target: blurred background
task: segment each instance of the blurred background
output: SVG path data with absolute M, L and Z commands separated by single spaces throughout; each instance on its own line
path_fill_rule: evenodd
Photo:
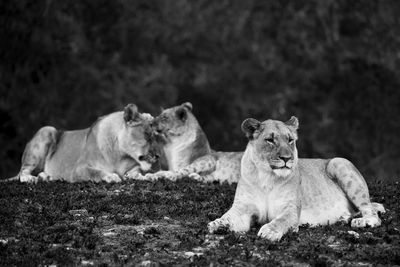
M 344 0 L 265 1 L 159 0 L 131 1 L 125 0 L 105 1 L 2 0 L 0 6 L 0 177 L 12 176 L 18 172 L 22 153 L 26 143 L 41 126 L 52 125 L 61 129 L 87 128 L 98 116 L 122 109 L 128 102 L 136 103 L 142 111 L 157 115 L 162 107 L 168 107 L 188 101 L 193 103 L 195 113 L 214 149 L 227 151 L 244 150 L 246 140 L 240 129 L 241 122 L 249 116 L 262 120 L 269 118 L 285 120 L 296 114 L 300 121 L 299 156 L 304 157 L 326 157 L 341 156 L 352 160 L 367 179 L 391 180 L 398 179 L 400 170 L 400 4 L 398 0 L 376 1 Z

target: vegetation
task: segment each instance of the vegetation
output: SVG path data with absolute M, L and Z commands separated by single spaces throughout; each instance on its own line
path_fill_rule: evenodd
M 91 1 L 5 0 L 0 2 L 0 96 L 0 146 L 0 177 L 13 176 L 18 170 L 24 145 L 41 126 L 52 125 L 62 129 L 86 128 L 99 116 L 122 108 L 126 103 L 135 102 L 142 110 L 156 115 L 161 107 L 166 107 L 190 100 L 194 105 L 194 111 L 215 149 L 224 150 L 243 150 L 246 142 L 239 125 L 246 117 L 286 119 L 295 114 L 300 120 L 300 156 L 305 157 L 329 157 L 337 155 L 351 159 L 369 179 L 392 179 L 398 177 L 400 166 L 400 123 L 400 77 L 399 72 L 400 22 L 398 18 L 400 3 L 396 0 L 372 1 L 319 1 L 212 1 L 208 0 L 126 1 Z
M 388 211 L 382 217 L 383 223 L 381 227 L 375 228 L 355 229 L 346 224 L 339 224 L 315 228 L 301 227 L 298 233 L 288 233 L 281 241 L 274 243 L 260 239 L 256 235 L 260 225 L 255 225 L 248 234 L 239 235 L 228 232 L 221 232 L 217 235 L 208 235 L 206 228 L 208 222 L 222 215 L 232 204 L 235 186 L 198 183 L 187 179 L 177 182 L 162 180 L 155 182 L 125 182 L 121 184 L 95 184 L 91 183 L 69 184 L 58 182 L 32 185 L 13 183 L 2 184 L 0 188 L 0 266 L 73 265 L 113 266 L 141 264 L 146 266 L 177 265 L 207 266 L 213 263 L 234 266 L 256 265 L 265 266 L 304 266 L 308 264 L 315 266 L 357 266 L 400 265 L 400 210 L 399 206 L 400 186 L 398 182 L 386 183 L 370 182 L 372 199 L 383 204 Z

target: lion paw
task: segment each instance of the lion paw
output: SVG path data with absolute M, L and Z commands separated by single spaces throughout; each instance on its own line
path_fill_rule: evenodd
M 143 176 L 143 180 L 154 181 L 160 178 L 155 174 L 157 173 L 148 173 Z
M 140 174 L 140 172 L 138 170 L 134 169 L 129 171 L 124 174 L 124 179 L 131 180 L 129 179 L 139 180 L 143 180 L 144 176 Z
M 120 177 L 118 177 L 120 176 L 114 173 L 110 173 L 112 174 L 109 174 L 105 176 L 104 176 L 102 180 L 108 183 L 118 183 L 122 181 Z
M 351 227 L 359 228 L 364 227 L 368 227 L 366 226 L 372 227 L 376 227 L 381 225 L 381 221 L 379 217 L 375 216 L 368 216 L 366 217 L 356 218 L 351 221 Z
M 176 175 L 171 171 L 158 171 L 160 172 L 152 173 L 148 173 L 144 176 L 145 178 L 145 180 L 155 181 L 156 180 L 163 178 L 174 181 L 176 180 Z
M 200 175 L 197 173 L 192 173 L 188 175 L 189 178 L 199 181 L 204 181 L 204 178 Z
M 145 176 L 140 173 L 135 173 L 137 174 L 125 174 L 124 177 L 125 179 L 132 180 L 132 179 L 135 180 L 143 180 L 141 181 L 149 180 L 149 179 L 145 177 Z
M 267 224 L 263 225 L 265 226 L 262 226 L 257 235 L 263 238 L 267 239 L 271 241 L 278 241 L 282 238 L 283 234 L 282 232 L 275 229 L 271 225 Z
M 20 180 L 20 182 L 25 183 L 32 183 L 36 184 L 38 182 L 39 178 L 35 176 L 27 174 L 21 174 L 19 178 Z
M 213 234 L 214 233 L 223 228 L 228 228 L 229 226 L 229 221 L 223 218 L 220 218 L 208 223 L 208 229 L 209 233 Z
M 38 175 L 38 179 L 39 181 L 48 182 L 51 180 L 51 176 L 48 174 L 44 172 L 40 172 Z

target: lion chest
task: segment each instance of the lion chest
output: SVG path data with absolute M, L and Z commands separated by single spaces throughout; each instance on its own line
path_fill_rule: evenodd
M 184 144 L 173 146 L 172 145 L 164 147 L 164 152 L 168 163 L 168 167 L 170 171 L 171 170 L 175 171 L 185 167 L 190 163 L 189 161 L 191 153 L 190 152 Z
M 253 190 L 253 198 L 258 210 L 258 217 L 260 223 L 268 222 L 274 219 L 279 216 L 286 207 L 295 201 L 293 193 L 289 190 L 278 185 L 278 187 L 272 183 L 263 183 L 255 190 Z
M 272 190 L 267 194 L 266 205 L 266 213 L 267 211 L 266 217 L 268 221 L 270 221 L 274 219 L 280 215 L 285 208 L 290 202 L 288 200 L 290 197 L 287 192 L 283 192 L 278 190 Z

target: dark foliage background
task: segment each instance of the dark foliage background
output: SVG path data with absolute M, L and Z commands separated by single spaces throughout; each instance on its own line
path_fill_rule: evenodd
M 53 0 L 19 1 L 5 0 L 0 2 L 0 128 L 0 176 L 13 176 L 18 170 L 24 145 L 41 126 L 50 125 L 65 129 L 86 127 L 99 116 L 122 108 L 126 103 L 134 102 L 144 111 L 158 114 L 160 107 L 166 107 L 190 100 L 194 105 L 194 111 L 209 138 L 214 150 L 243 150 L 246 142 L 239 125 L 246 117 L 288 119 L 292 115 L 298 116 L 301 124 L 299 147 L 301 157 L 330 157 L 338 155 L 351 159 L 369 179 L 393 179 L 398 176 L 400 168 L 400 74 L 400 3 L 396 0 L 344 1 L 218 1 L 202 0 L 126 1 Z

